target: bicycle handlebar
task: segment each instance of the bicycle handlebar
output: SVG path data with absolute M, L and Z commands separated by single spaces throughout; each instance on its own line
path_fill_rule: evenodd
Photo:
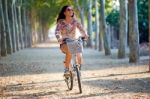
M 65 38 L 63 41 L 65 44 L 68 40 L 68 42 L 71 41 L 69 42 L 77 40 L 80 41 L 86 41 L 85 37 L 80 37 L 77 39 Z

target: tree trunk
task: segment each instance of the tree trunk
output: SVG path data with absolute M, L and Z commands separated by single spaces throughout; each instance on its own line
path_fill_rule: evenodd
M 148 20 L 149 26 L 149 73 L 150 71 L 150 0 L 148 0 L 148 10 L 149 22 Z
M 85 29 L 84 16 L 85 12 L 84 14 L 85 7 L 84 9 L 85 3 L 85 2 L 86 1 L 82 0 L 82 5 L 80 7 L 79 2 L 79 0 L 74 0 L 78 10 L 79 10 L 80 13 L 81 23 Z M 83 44 L 84 48 L 86 46 L 84 41 Z
M 5 33 L 6 29 L 5 25 L 4 12 L 4 8 L 3 10 L 4 6 L 4 3 L 2 1 L 4 0 L 0 0 L 0 11 L 1 9 L 0 13 L 1 11 L 2 24 L 1 37 L 1 56 L 7 56 L 7 52 L 6 39 L 6 31 Z
M 44 43 L 47 39 L 48 37 L 48 33 L 49 27 L 48 29 L 48 24 L 44 23 L 43 23 L 42 27 L 43 39 Z
M 92 44 L 92 0 L 89 0 L 88 11 L 88 30 L 89 38 L 87 43 L 87 47 L 93 47 Z
M 98 37 L 99 33 L 98 35 L 99 31 L 98 28 L 99 30 L 98 25 L 99 20 L 98 17 L 98 9 L 97 2 L 98 4 L 97 0 L 95 0 L 95 8 L 96 12 L 95 21 L 96 22 L 95 29 L 96 27 L 95 36 L 95 49 L 99 48 L 98 47 Z
M 6 31 L 6 35 L 7 47 L 7 52 L 8 54 L 12 54 L 13 50 L 12 52 L 12 41 L 11 35 L 10 31 L 11 33 L 10 29 L 10 25 L 8 15 L 8 5 L 9 7 L 8 2 L 10 1 L 6 0 L 5 1 L 5 16 L 6 28 L 5 26 Z
M 1 56 L 1 40 L 2 28 L 3 24 L 2 19 L 2 14 L 1 3 L 0 6 L 0 58 Z M 1 2 L 1 0 L 0 0 L 0 4 Z
M 18 22 L 19 24 L 18 19 L 19 19 L 18 16 L 18 10 L 17 6 L 18 0 L 15 0 L 14 7 L 14 18 L 16 31 L 16 46 L 17 50 L 20 50 L 20 46 L 19 37 L 19 25 Z
M 28 35 L 27 30 L 27 17 L 26 19 L 27 15 L 26 12 L 27 14 L 27 12 L 25 8 L 23 8 L 23 14 L 22 19 L 23 23 L 22 21 L 23 25 L 22 23 L 23 27 L 24 39 L 24 47 L 27 48 L 28 43 L 27 39 L 28 37 L 27 33 Z M 23 3 L 25 3 L 25 0 L 23 0 Z
M 11 42 L 12 50 L 11 48 L 12 54 L 14 52 L 13 49 L 14 49 L 13 38 L 13 23 L 12 19 L 13 21 L 12 10 L 12 4 L 13 0 L 9 0 L 7 1 L 8 3 L 8 16 L 9 22 L 10 34 Z
M 127 27 L 128 23 L 127 14 L 128 14 L 127 7 L 127 0 L 120 0 L 120 19 L 119 23 L 120 21 L 119 25 L 120 23 L 119 34 L 120 32 L 119 37 L 119 45 L 118 54 L 118 58 L 125 58 L 126 53 L 127 41 Z
M 36 20 L 39 25 L 36 27 L 38 28 L 37 31 L 37 40 L 36 44 L 39 43 L 41 43 L 43 38 L 42 27 L 41 14 L 38 16 L 37 15 L 37 20 Z
M 32 33 L 32 45 L 36 44 L 37 40 L 37 32 L 35 24 L 36 22 L 36 9 L 34 8 L 32 8 L 31 11 L 32 14 L 31 15 L 30 22 L 31 20 Z
M 99 42 L 98 47 L 99 45 L 99 51 L 103 51 L 104 48 L 103 45 L 104 47 L 103 42 L 103 36 L 102 38 L 103 35 L 101 31 L 101 19 L 99 18 L 100 19 L 99 22 L 99 33 L 98 37 L 99 41 L 98 44 Z
M 100 18 L 100 25 L 101 29 L 100 27 L 101 34 L 103 34 L 104 46 L 105 51 L 105 55 L 110 55 L 111 54 L 110 47 L 108 43 L 108 36 L 106 32 L 106 26 L 105 13 L 105 0 L 100 0 L 100 5 L 101 3 L 100 8 L 100 15 L 101 13 Z
M 22 0 L 19 0 L 18 3 L 19 3 L 18 10 L 18 16 L 19 30 L 19 34 L 20 48 L 23 49 L 24 47 L 24 42 L 23 37 L 22 24 L 22 15 L 21 11 L 22 5 Z
M 12 28 L 13 26 L 12 31 L 12 40 L 13 48 L 13 52 L 16 52 L 16 31 L 15 18 L 15 13 L 14 15 L 15 11 L 14 13 L 15 7 L 14 9 L 15 0 L 13 0 L 12 3 L 11 7 L 12 9 L 11 8 L 12 12 Z
M 27 22 L 26 20 L 27 24 L 26 27 L 27 25 L 27 40 L 28 42 L 27 47 L 31 47 L 32 45 L 32 39 L 33 39 L 32 35 L 33 31 L 32 30 L 31 17 L 31 13 L 32 12 L 28 11 L 25 13 L 27 14 L 26 18 Z
M 81 19 L 81 23 L 83 26 L 84 27 L 85 27 L 84 20 L 84 8 L 82 8 L 80 14 Z
M 81 22 L 83 26 L 84 28 L 85 26 L 84 19 L 85 11 L 85 7 L 84 9 L 85 3 L 85 2 L 86 1 L 82 0 L 81 13 L 80 11 Z
M 79 10 L 80 13 L 81 23 L 83 26 L 84 28 L 84 7 L 83 7 L 85 3 L 85 1 L 83 0 L 82 2 L 82 6 L 79 5 L 79 1 L 78 0 L 74 0 L 78 10 Z
M 129 6 L 129 50 L 130 48 L 129 61 L 131 63 L 135 63 L 139 61 L 139 37 L 138 24 L 138 20 L 137 5 L 137 0 L 129 0 L 129 4 L 128 2 Z

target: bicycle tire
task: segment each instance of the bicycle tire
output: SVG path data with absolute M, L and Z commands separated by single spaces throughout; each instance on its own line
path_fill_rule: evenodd
M 73 88 L 73 75 L 71 71 L 70 70 L 70 74 L 67 76 L 65 76 L 65 81 L 69 90 L 72 90 Z
M 77 75 L 78 85 L 80 93 L 82 93 L 81 80 L 79 69 L 76 65 L 76 71 Z

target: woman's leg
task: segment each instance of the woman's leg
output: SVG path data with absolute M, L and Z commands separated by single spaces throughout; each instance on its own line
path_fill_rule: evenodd
M 65 63 L 65 67 L 69 69 L 70 65 L 71 65 L 71 61 L 72 55 L 68 52 L 67 54 L 66 52 Z
M 80 65 L 82 64 L 82 53 L 78 53 L 76 56 L 77 63 L 76 61 L 76 63 Z
M 67 56 L 65 56 L 65 60 L 64 64 L 65 68 L 69 68 L 69 67 L 71 64 L 71 60 L 72 56 L 71 53 L 70 53 L 68 48 L 66 44 L 63 44 L 61 47 L 62 52 Z

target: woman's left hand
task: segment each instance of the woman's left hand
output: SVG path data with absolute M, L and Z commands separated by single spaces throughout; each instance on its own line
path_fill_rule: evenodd
M 84 37 L 85 37 L 85 40 L 88 40 L 89 36 L 87 33 Z

